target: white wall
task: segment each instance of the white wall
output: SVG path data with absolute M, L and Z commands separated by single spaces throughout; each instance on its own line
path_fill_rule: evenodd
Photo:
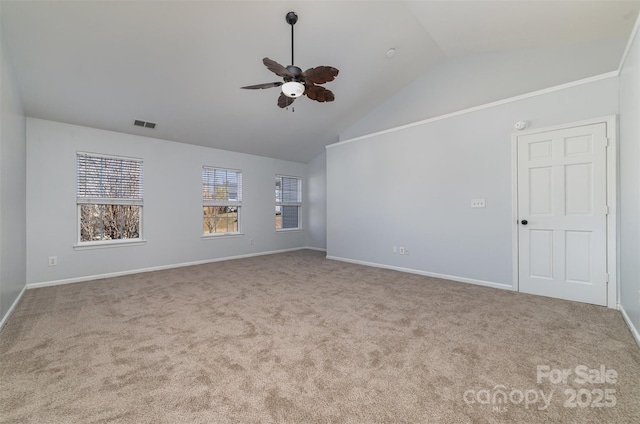
M 306 207 L 307 213 L 307 246 L 318 249 L 326 249 L 326 153 L 322 153 L 308 163 L 307 203 Z
M 4 38 L 0 27 L 0 236 L 0 327 L 25 286 L 26 280 L 26 246 L 25 242 L 26 226 L 25 212 L 26 208 L 25 188 L 26 184 L 26 158 L 25 121 L 12 65 L 5 44 Z
M 27 223 L 27 283 L 41 283 L 180 264 L 271 251 L 304 247 L 306 243 L 306 231 L 275 232 L 274 174 L 300 176 L 306 181 L 307 164 L 303 164 L 143 137 L 36 119 L 27 117 Z M 143 238 L 147 241 L 145 245 L 82 250 L 75 250 L 73 246 L 77 243 L 76 175 L 76 151 L 135 157 L 144 159 Z M 243 170 L 242 237 L 202 238 L 202 215 L 201 174 L 203 164 Z M 48 256 L 57 256 L 58 266 L 48 267 Z
M 636 338 L 640 329 L 640 228 L 639 224 L 640 214 L 640 38 L 637 32 L 630 46 L 630 50 L 621 70 L 619 86 L 620 90 L 620 239 L 620 302 L 621 306 L 635 330 Z
M 616 114 L 618 110 L 618 82 L 616 76 L 468 113 L 329 146 L 327 152 L 327 256 L 413 270 L 418 272 L 439 274 L 460 280 L 512 286 L 512 189 L 511 137 L 514 123 L 520 120 L 530 121 L 534 129 Z M 470 201 L 475 198 L 486 198 L 486 209 L 470 209 Z M 392 245 L 409 247 L 410 254 L 405 256 L 392 253 Z
M 359 121 L 341 133 L 340 139 L 344 140 L 476 106 L 608 72 L 616 70 L 625 45 L 624 41 L 616 38 L 576 44 L 559 45 L 552 48 L 533 48 L 501 53 L 490 53 L 450 58 L 435 67 L 398 92 Z

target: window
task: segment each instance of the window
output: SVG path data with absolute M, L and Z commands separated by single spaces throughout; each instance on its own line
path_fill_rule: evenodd
M 203 234 L 232 234 L 240 232 L 240 211 L 242 199 L 242 173 L 238 170 L 215 168 L 204 166 L 202 174 L 203 218 Z
M 302 182 L 300 178 L 294 177 L 277 175 L 275 181 L 275 194 L 276 198 L 275 217 L 276 230 L 293 229 L 297 229 L 301 228 L 300 221 L 300 215 L 302 203 L 302 195 L 301 191 Z
M 141 239 L 141 220 L 143 200 L 143 161 L 138 159 L 99 155 L 77 152 L 77 203 L 79 211 L 79 243 L 121 240 Z

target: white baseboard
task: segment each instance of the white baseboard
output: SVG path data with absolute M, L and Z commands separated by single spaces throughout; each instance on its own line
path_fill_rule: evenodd
M 124 271 L 87 276 L 43 282 L 30 283 L 26 285 L 26 289 L 31 289 L 45 287 L 83 282 L 101 279 L 110 278 L 134 274 L 171 269 L 204 264 L 246 258 L 275 254 L 308 249 L 307 247 L 294 248 L 260 252 L 248 254 L 210 259 L 176 264 L 158 266 Z
M 407 268 L 358 260 L 332 256 L 327 256 L 328 259 L 351 263 L 368 266 L 379 268 L 389 269 L 403 272 L 437 278 L 459 282 L 467 283 L 484 286 L 501 289 L 512 291 L 514 290 L 513 286 L 506 284 L 468 278 L 442 274 Z
M 618 308 L 622 315 L 637 344 L 640 348 L 640 333 L 637 328 L 636 329 L 634 325 L 624 309 L 621 304 L 618 304 Z
M 25 286 L 21 291 L 17 297 L 0 322 L 0 331 L 3 331 L 2 330 L 22 298 L 27 288 L 26 284 Z
M 322 252 L 326 252 L 326 248 L 320 248 L 307 246 L 307 247 L 303 248 L 305 249 L 318 251 Z

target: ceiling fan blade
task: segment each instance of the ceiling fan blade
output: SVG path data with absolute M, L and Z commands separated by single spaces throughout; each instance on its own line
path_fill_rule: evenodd
M 263 64 L 271 71 L 275 73 L 275 74 L 279 76 L 284 77 L 294 78 L 293 74 L 287 70 L 284 66 L 266 57 L 263 60 Z
M 335 100 L 334 94 L 329 90 L 323 87 L 314 85 L 307 80 L 305 93 L 307 97 L 313 100 L 320 102 L 330 102 Z
M 278 99 L 278 103 L 277 103 L 280 108 L 284 108 L 289 106 L 294 102 L 295 98 L 287 97 L 289 96 L 284 95 L 284 93 L 281 93 Z
M 338 74 L 339 70 L 333 67 L 327 66 L 319 66 L 317 67 L 308 69 L 304 72 L 303 76 L 309 81 L 315 84 L 323 84 L 330 81 L 333 81 Z
M 240 87 L 243 89 L 263 89 L 276 87 L 280 86 L 284 83 L 282 82 L 274 82 L 270 83 L 266 83 L 248 86 Z

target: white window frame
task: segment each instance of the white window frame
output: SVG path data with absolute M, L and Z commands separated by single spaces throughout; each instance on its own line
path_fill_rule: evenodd
M 275 204 L 276 208 L 280 207 L 293 206 L 297 207 L 298 214 L 297 220 L 298 226 L 291 228 L 276 228 L 275 231 L 279 232 L 298 231 L 303 229 L 302 216 L 303 200 L 302 187 L 303 181 L 301 177 L 288 175 L 276 174 L 275 177 L 276 186 L 275 193 L 276 200 Z M 282 178 L 296 179 L 298 184 L 297 191 L 297 201 L 293 201 L 289 199 L 282 201 L 282 188 L 278 194 L 277 185 L 277 181 L 279 178 L 282 186 Z M 280 223 L 284 225 L 284 222 Z
M 144 244 L 143 234 L 144 188 L 144 164 L 143 159 L 139 158 L 104 154 L 99 153 L 76 151 L 76 194 L 77 216 L 77 240 L 74 249 L 113 247 L 124 245 L 128 246 Z M 80 167 L 79 158 L 82 156 L 88 156 L 94 158 L 133 162 L 138 164 L 139 168 L 139 177 L 137 195 L 115 197 L 108 197 L 102 196 L 98 193 L 87 194 L 80 188 Z M 139 206 L 138 221 L 138 237 L 107 240 L 82 241 L 82 204 Z
M 239 236 L 243 235 L 242 230 L 242 170 L 215 166 L 211 166 L 203 165 L 202 170 L 202 200 L 203 220 L 201 224 L 203 228 L 202 238 L 215 238 Z M 231 207 L 235 207 L 237 211 L 237 231 L 233 232 L 218 232 L 210 233 L 204 232 L 204 207 L 224 207 L 226 206 Z M 237 182 L 237 199 L 233 200 L 228 198 L 226 200 L 218 199 L 207 199 L 205 193 L 207 188 L 215 190 L 215 182 L 210 186 L 205 180 L 205 172 L 210 172 L 214 173 L 216 171 L 231 172 L 236 174 Z

